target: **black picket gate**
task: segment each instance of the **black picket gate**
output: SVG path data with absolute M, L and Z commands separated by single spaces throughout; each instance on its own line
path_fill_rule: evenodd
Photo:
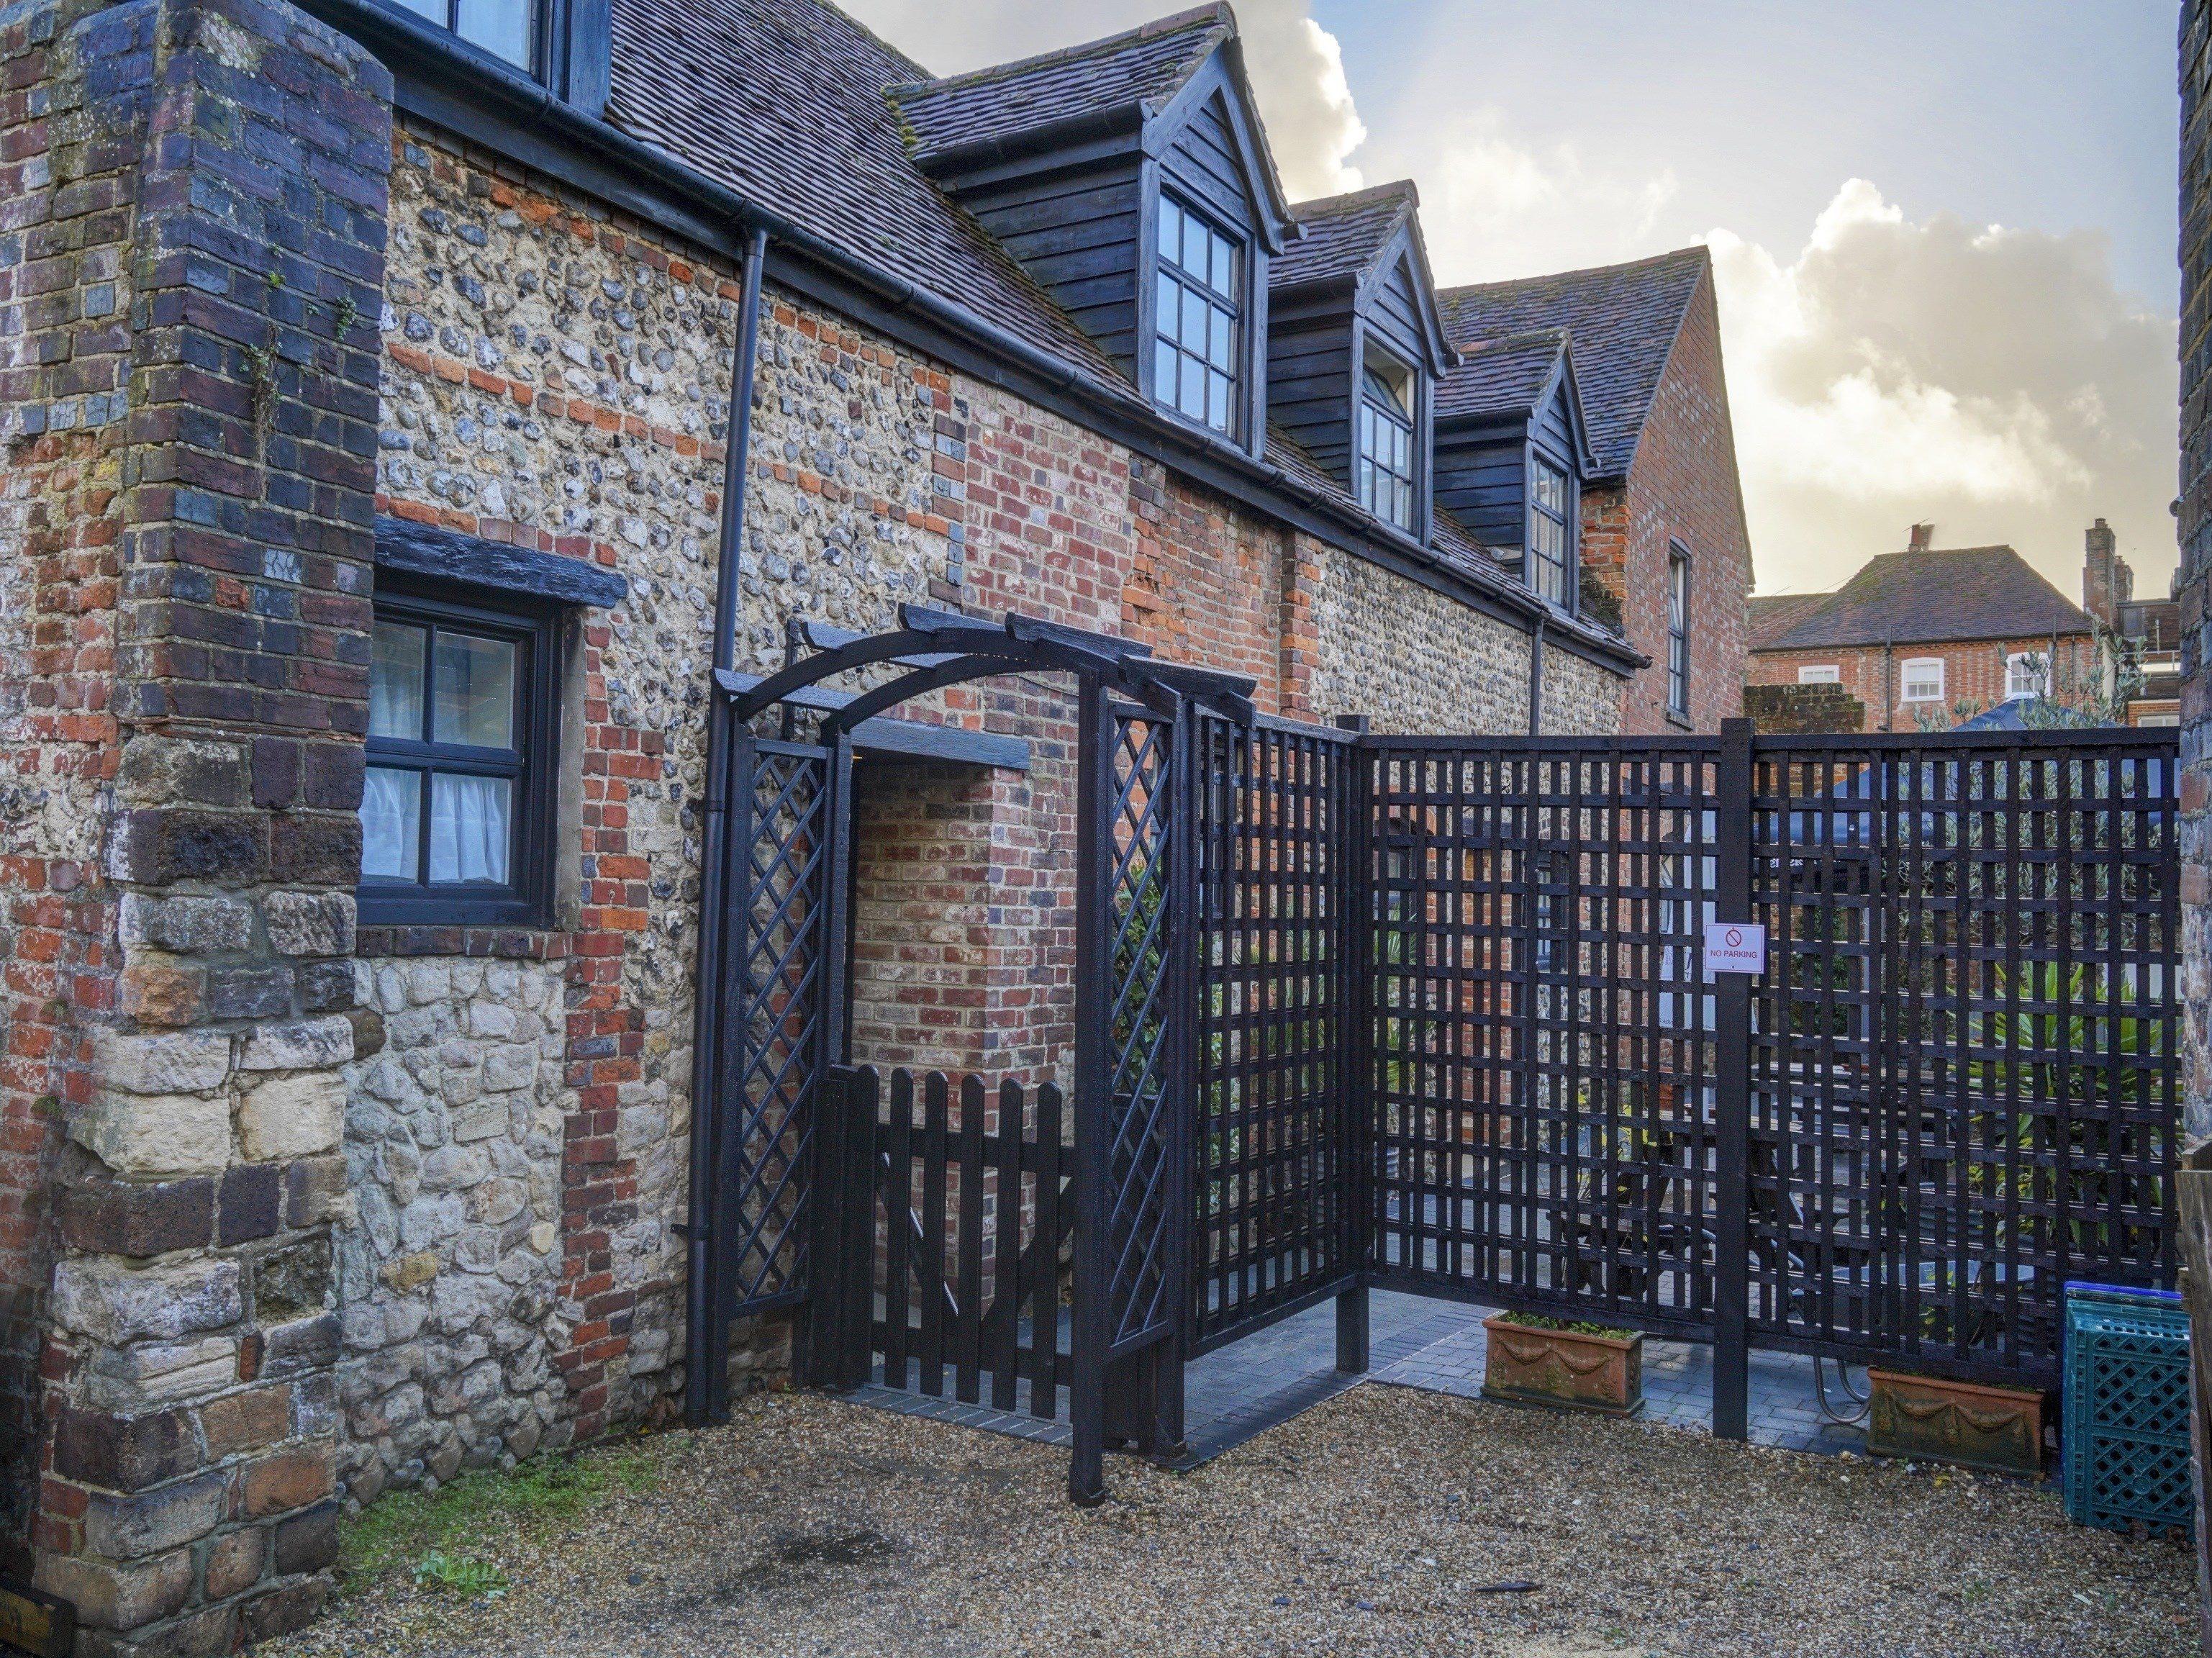
M 833 1386 L 887 1383 L 1071 1422 L 1073 1494 L 1097 1500 L 1107 1442 L 1176 1456 L 1187 1359 L 1334 1296 L 1342 1368 L 1364 1368 L 1364 1292 L 1373 1285 L 1596 1320 L 1715 1345 L 1715 1429 L 1741 1436 L 1751 1346 L 2050 1385 L 2066 1279 L 2170 1283 L 2179 1110 L 2177 748 L 2172 733 L 2112 731 L 1766 739 L 1735 721 L 1718 737 L 1554 738 L 1383 736 L 1262 720 L 1242 699 L 1249 683 L 1153 662 L 1125 643 L 1010 616 L 1002 628 L 910 610 L 899 635 L 842 643 L 731 698 L 733 786 L 719 986 L 710 1293 L 695 1333 L 694 1415 L 709 1420 L 730 1318 L 800 1302 L 800 1374 Z M 1069 671 L 1079 683 L 1076 1030 L 1072 1111 L 1044 1078 L 878 1078 L 843 1067 L 843 899 L 854 732 L 905 695 L 989 673 Z M 909 671 L 823 715 L 812 744 L 755 739 L 744 722 L 832 673 L 888 662 Z M 1707 924 L 1763 924 L 1770 943 L 1764 975 L 1706 971 Z

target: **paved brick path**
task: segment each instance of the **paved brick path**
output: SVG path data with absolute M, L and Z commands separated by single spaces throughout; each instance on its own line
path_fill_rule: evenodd
M 1324 1303 L 1196 1360 L 1186 1371 L 1186 1434 L 1194 1461 L 1215 1455 L 1359 1382 L 1334 1371 L 1334 1308 Z M 1485 1357 L 1484 1309 L 1378 1291 L 1370 1297 L 1370 1381 L 1469 1396 L 1480 1394 Z M 1750 1362 L 1750 1435 L 1756 1442 L 1825 1454 L 1863 1448 L 1862 1431 L 1821 1422 L 1815 1404 L 1813 1360 L 1755 1351 Z M 1711 1427 L 1711 1349 L 1647 1339 L 1644 1350 L 1644 1418 L 1698 1430 Z M 870 1386 L 859 1397 L 888 1408 L 1050 1442 L 1065 1442 L 1066 1424 Z

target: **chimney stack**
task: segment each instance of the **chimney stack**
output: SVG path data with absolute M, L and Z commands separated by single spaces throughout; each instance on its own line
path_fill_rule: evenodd
M 1932 546 L 1932 539 L 1935 525 L 1931 523 L 1915 523 L 1911 526 L 1908 550 L 1917 552 L 1929 550 Z
M 2126 562 L 2117 555 L 2115 535 L 2105 519 L 2100 517 L 2085 533 L 2085 563 L 2083 575 L 2083 608 L 2108 627 L 2117 626 L 2118 608 L 2132 599 L 2132 570 Z

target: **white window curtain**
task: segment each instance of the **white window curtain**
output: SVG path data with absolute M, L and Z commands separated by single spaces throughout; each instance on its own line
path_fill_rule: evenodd
M 363 830 L 363 875 L 368 878 L 412 881 L 416 878 L 421 776 L 417 772 L 373 767 L 367 770 L 361 816 Z
M 507 881 L 511 828 L 511 784 L 507 779 L 440 774 L 433 778 L 430 829 L 430 878 L 431 883 L 475 882 L 504 884 Z

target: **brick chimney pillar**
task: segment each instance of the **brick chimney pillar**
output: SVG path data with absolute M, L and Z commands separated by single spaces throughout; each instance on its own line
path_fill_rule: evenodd
M 33 113 L 0 168 L 3 221 L 40 228 L 32 329 L 0 374 L 0 424 L 29 525 L 24 601 L 71 608 L 0 627 L 0 665 L 31 694 L 0 713 L 9 780 L 43 804 L 6 824 L 0 907 L 11 934 L 0 1114 L 13 1163 L 0 1184 L 1 1243 L 29 1216 L 47 1257 L 0 1256 L 15 1308 L 0 1386 L 0 1453 L 28 1540 L 35 1583 L 76 1603 L 81 1658 L 222 1653 L 298 1626 L 323 1605 L 336 1551 L 338 1319 L 332 1304 L 333 1226 L 350 1212 L 341 1144 L 353 1014 L 354 887 L 358 880 L 392 76 L 367 51 L 279 0 L 35 0 L 0 21 L 0 76 Z M 33 1336 L 39 1397 L 15 1398 Z
M 2085 563 L 2083 575 L 2083 608 L 2109 627 L 2113 624 L 2118 604 L 2125 601 L 2127 595 L 2120 591 L 2115 534 L 2101 517 L 2085 532 Z
M 1932 540 L 1935 525 L 1931 523 L 1915 523 L 1910 528 L 1908 550 L 1917 552 L 1929 550 L 1932 546 Z

